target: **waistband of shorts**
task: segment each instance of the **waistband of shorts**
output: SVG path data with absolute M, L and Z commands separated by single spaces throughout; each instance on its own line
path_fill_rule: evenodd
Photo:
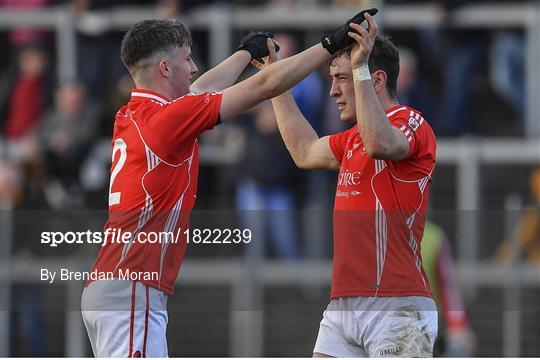
M 437 311 L 436 303 L 431 297 L 421 296 L 405 296 L 401 297 L 344 297 L 332 298 L 326 310 L 343 311 L 389 311 L 398 310 L 402 311 L 408 308 L 412 311 Z

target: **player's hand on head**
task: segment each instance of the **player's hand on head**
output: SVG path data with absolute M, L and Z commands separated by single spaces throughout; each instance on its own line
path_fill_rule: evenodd
M 259 70 L 272 64 L 282 59 L 279 52 L 279 43 L 271 38 L 267 38 L 267 44 L 269 55 L 261 59 L 253 59 L 250 63 L 254 66 Z M 262 60 L 262 62 L 259 61 Z
M 269 55 L 269 52 L 267 40 L 268 38 L 272 39 L 274 37 L 273 33 L 269 32 L 261 31 L 253 31 L 243 30 L 240 45 L 237 50 L 243 50 L 248 51 L 253 59 L 259 59 L 261 63 L 263 58 Z
M 321 39 L 322 46 L 331 54 L 333 54 L 338 51 L 347 47 L 354 43 L 354 40 L 347 34 L 350 30 L 350 24 L 353 23 L 360 24 L 366 19 L 365 14 L 367 13 L 373 16 L 378 13 L 378 9 L 373 8 L 369 9 L 363 10 L 356 14 L 351 18 L 341 25 L 335 30 Z
M 369 56 L 373 48 L 376 39 L 378 28 L 376 21 L 370 14 L 366 13 L 365 16 L 368 23 L 368 27 L 367 29 L 356 23 L 350 23 L 350 30 L 347 35 L 354 40 L 354 43 L 351 52 L 351 63 L 354 68 L 368 63 Z

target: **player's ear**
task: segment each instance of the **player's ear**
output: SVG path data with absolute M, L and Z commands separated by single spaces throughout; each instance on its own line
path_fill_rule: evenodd
M 387 76 L 387 75 L 383 70 L 378 70 L 373 73 L 372 72 L 372 77 L 374 84 L 375 89 L 377 93 L 378 93 L 386 88 Z
M 170 77 L 171 75 L 171 69 L 170 65 L 166 59 L 162 59 L 164 60 L 160 60 L 158 64 L 158 68 L 160 73 L 163 77 Z

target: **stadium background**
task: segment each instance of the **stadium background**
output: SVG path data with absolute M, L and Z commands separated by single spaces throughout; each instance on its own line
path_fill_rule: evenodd
M 438 135 L 438 163 L 432 185 L 430 218 L 445 230 L 455 253 L 457 277 L 476 339 L 476 356 L 540 356 L 540 262 L 532 246 L 521 247 L 514 233 L 526 206 L 540 206 L 532 190 L 540 181 L 531 177 L 540 164 L 540 7 L 539 1 L 347 1 L 343 0 L 237 1 L 108 1 L 0 0 L 0 90 L 1 168 L 0 270 L 1 282 L 0 356 L 86 356 L 91 354 L 78 309 L 82 284 L 75 282 L 44 284 L 37 275 L 41 266 L 88 269 L 97 246 L 68 246 L 51 249 L 39 244 L 40 230 L 99 230 L 104 221 L 110 161 L 109 143 L 114 112 L 126 101 L 131 85 L 119 60 L 119 46 L 123 32 L 136 20 L 177 17 L 193 30 L 195 60 L 201 73 L 227 56 L 236 47 L 241 28 L 260 28 L 284 34 L 302 50 L 361 8 L 375 6 L 381 10 L 377 21 L 403 50 L 410 65 L 400 88 L 403 103 L 422 109 Z M 193 215 L 193 228 L 235 227 L 264 220 L 277 225 L 291 220 L 296 232 L 297 250 L 271 241 L 275 234 L 267 230 L 263 246 L 252 252 L 237 246 L 189 246 L 175 295 L 169 299 L 169 347 L 171 356 L 310 356 L 323 309 L 328 302 L 331 250 L 331 213 L 336 175 L 324 172 L 307 173 L 294 170 L 286 154 L 273 154 L 281 147 L 264 106 L 241 118 L 217 128 L 202 137 L 198 202 Z M 343 129 L 328 93 L 327 68 L 322 68 L 311 86 L 306 108 L 314 115 L 309 119 L 321 136 Z M 294 205 L 286 211 L 244 211 L 253 182 L 294 193 Z M 513 257 L 502 250 L 502 243 L 519 254 Z M 532 241 L 540 242 L 538 227 Z

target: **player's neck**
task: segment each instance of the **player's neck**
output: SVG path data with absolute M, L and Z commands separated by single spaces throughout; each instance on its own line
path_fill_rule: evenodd
M 389 111 L 387 110 L 389 109 L 398 105 L 399 105 L 399 100 L 398 102 L 397 98 L 394 98 L 387 96 L 383 97 L 381 97 L 379 98 L 381 105 L 385 111 Z
M 167 99 L 172 99 L 176 98 L 170 89 L 167 88 L 167 86 L 163 86 L 159 84 L 150 82 L 140 81 L 135 81 L 135 84 L 138 89 L 151 91 L 160 95 Z

